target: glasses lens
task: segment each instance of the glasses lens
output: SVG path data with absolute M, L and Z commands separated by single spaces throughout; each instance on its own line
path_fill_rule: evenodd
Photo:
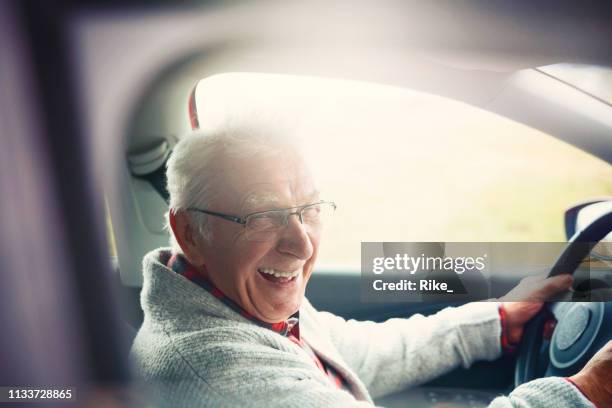
M 284 227 L 285 223 L 284 221 L 285 215 L 283 211 L 270 211 L 265 213 L 255 214 L 248 217 L 246 225 L 246 236 L 248 240 L 255 241 L 266 241 L 273 238 L 278 231 Z
M 335 205 L 331 203 L 317 203 L 304 208 L 302 211 L 302 219 L 305 224 L 314 227 L 320 227 L 329 223 L 332 217 L 332 215 L 335 209 Z
M 287 225 L 287 217 L 291 210 L 274 210 L 252 215 L 247 218 L 246 229 L 246 237 L 249 241 L 262 242 L 274 239 L 278 233 Z M 301 216 L 303 224 L 311 231 L 319 231 L 323 226 L 328 224 L 335 209 L 335 204 L 331 203 L 318 203 L 304 207 L 301 211 Z

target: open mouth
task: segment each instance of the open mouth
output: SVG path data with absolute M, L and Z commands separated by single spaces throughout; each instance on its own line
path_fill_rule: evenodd
M 260 275 L 265 279 L 271 282 L 279 284 L 287 284 L 295 281 L 297 277 L 301 271 L 301 269 L 289 272 L 285 271 L 281 271 L 273 268 L 267 268 L 263 267 L 257 269 Z

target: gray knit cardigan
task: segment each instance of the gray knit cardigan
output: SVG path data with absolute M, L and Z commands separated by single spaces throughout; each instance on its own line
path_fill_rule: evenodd
M 197 286 L 165 266 L 171 250 L 162 248 L 146 255 L 144 259 L 144 285 L 140 296 L 145 319 L 135 339 L 131 353 L 136 372 L 145 384 L 156 406 L 181 408 L 210 407 L 372 407 L 373 399 L 425 382 L 458 366 L 468 367 L 477 360 L 492 360 L 500 356 L 500 322 L 496 302 L 473 303 L 457 308 L 448 308 L 430 317 L 416 315 L 406 319 L 391 319 L 384 323 L 348 321 L 329 313 L 316 311 L 305 298 L 300 310 L 300 334 L 318 355 L 342 374 L 349 384 L 351 393 L 336 388 L 300 347 L 281 335 L 252 323 Z M 492 402 L 491 407 L 594 407 L 572 385 L 559 378 L 545 378 L 520 386 L 507 397 L 500 397 Z

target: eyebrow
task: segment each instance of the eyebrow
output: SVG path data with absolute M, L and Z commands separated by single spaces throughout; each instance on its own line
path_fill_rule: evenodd
M 305 201 L 304 204 L 309 204 L 313 202 L 314 200 L 318 200 L 319 198 L 320 192 L 317 190 L 313 190 L 312 192 L 305 197 Z
M 246 211 L 249 211 L 258 207 L 280 207 L 280 200 L 279 196 L 273 193 L 254 193 L 247 196 L 243 202 L 242 208 Z M 314 190 L 314 191 L 306 195 L 303 200 L 302 204 L 298 205 L 310 204 L 313 200 L 318 199 L 320 193 L 318 190 Z
M 261 194 L 254 193 L 248 195 L 243 202 L 242 209 L 248 209 L 255 208 L 260 206 L 269 205 L 279 205 L 280 201 L 279 197 L 275 194 L 271 193 L 267 193 Z

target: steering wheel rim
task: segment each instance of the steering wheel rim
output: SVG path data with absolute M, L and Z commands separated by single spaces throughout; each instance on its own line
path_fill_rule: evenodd
M 569 273 L 573 275 L 583 260 L 591 251 L 595 244 L 603 239 L 612 229 L 612 209 L 595 220 L 583 230 L 576 233 L 570 239 L 567 245 L 554 264 L 548 275 L 550 277 L 565 273 Z M 522 342 L 519 348 L 515 371 L 515 387 L 538 377 L 538 369 L 539 355 L 543 344 L 542 339 L 542 333 L 546 322 L 555 309 L 558 302 L 545 304 L 541 311 L 529 322 L 525 326 Z M 584 357 L 586 350 L 580 357 Z M 592 341 L 588 346 L 592 346 Z

